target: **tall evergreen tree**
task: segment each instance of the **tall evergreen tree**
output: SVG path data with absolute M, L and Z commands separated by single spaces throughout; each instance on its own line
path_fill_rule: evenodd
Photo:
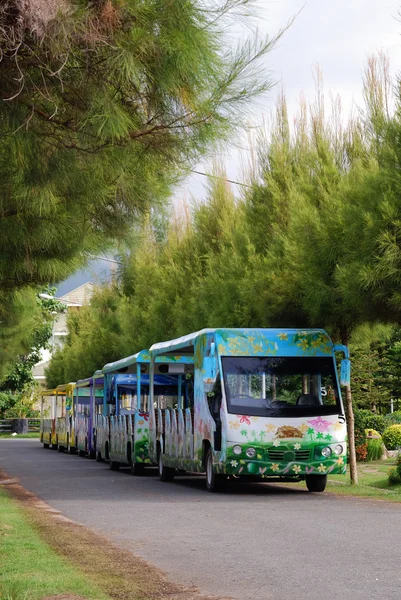
M 9 314 L 14 306 L 19 313 L 22 296 L 9 296 L 16 290 L 60 281 L 84 264 L 91 255 L 123 242 L 141 213 L 165 200 L 171 187 L 202 154 L 238 127 L 251 98 L 268 89 L 271 83 L 260 62 L 276 41 L 255 39 L 235 46 L 227 42 L 226 31 L 230 19 L 247 11 L 252 3 L 248 0 L 217 0 L 211 4 L 198 0 L 95 0 L 56 0 L 50 3 L 44 0 L 3 0 L 0 9 L 0 328 L 6 328 L 2 314 Z M 26 315 L 33 301 L 28 290 Z

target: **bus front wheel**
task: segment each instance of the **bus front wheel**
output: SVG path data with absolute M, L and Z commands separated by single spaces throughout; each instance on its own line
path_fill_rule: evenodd
M 223 486 L 223 479 L 221 475 L 215 473 L 213 469 L 213 453 L 211 448 L 209 447 L 207 451 L 206 458 L 206 486 L 208 491 L 213 492 L 218 492 L 222 490 Z
M 325 490 L 327 482 L 327 475 L 307 475 L 305 479 L 307 487 L 310 492 L 322 492 Z

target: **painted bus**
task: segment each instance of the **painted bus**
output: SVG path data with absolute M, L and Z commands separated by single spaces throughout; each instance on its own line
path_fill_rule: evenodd
M 69 384 L 60 385 L 56 389 L 43 391 L 41 397 L 41 422 L 40 439 L 46 449 L 51 447 L 62 452 L 67 448 L 72 454 L 75 452 L 74 435 L 74 416 L 72 402 L 75 384 L 70 382 Z
M 160 480 L 170 481 L 180 472 L 204 472 L 208 491 L 219 491 L 228 477 L 237 479 L 248 478 L 276 481 L 306 481 L 308 489 L 315 492 L 324 492 L 328 474 L 344 473 L 346 469 L 346 425 L 336 361 L 336 352 L 342 353 L 341 382 L 348 385 L 350 367 L 347 347 L 334 345 L 325 331 L 320 329 L 205 329 L 174 340 L 155 344 L 150 349 L 150 382 L 149 451 L 150 460 L 158 463 Z M 194 394 L 186 405 L 177 397 L 168 408 L 162 405 L 154 387 L 155 365 L 159 356 L 169 357 L 173 355 L 194 363 L 187 365 L 187 376 L 193 376 Z
M 66 450 L 75 455 L 76 450 L 74 429 L 75 419 L 75 415 L 73 401 L 75 387 L 75 383 L 70 383 L 68 384 L 57 386 L 57 395 L 56 399 L 57 415 L 55 426 L 56 434 L 56 438 L 55 443 L 59 452 Z
M 55 425 L 56 405 L 57 389 L 52 389 L 50 390 L 43 390 L 41 393 L 41 408 L 40 413 L 41 417 L 40 426 L 40 442 L 43 444 L 44 448 L 49 448 L 52 444 L 53 432 L 55 440 Z
M 75 444 L 79 456 L 88 456 L 95 459 L 96 453 L 96 443 L 95 428 L 96 416 L 103 413 L 104 379 L 102 371 L 96 371 L 91 377 L 78 381 L 75 386 L 74 403 L 75 427 Z
M 148 450 L 149 408 L 149 369 L 150 355 L 148 350 L 144 350 L 136 354 L 108 364 L 103 367 L 102 372 L 104 376 L 104 401 L 103 414 L 96 417 L 97 460 L 109 459 L 109 468 L 116 471 L 121 467 L 130 467 L 132 474 L 138 475 L 142 474 L 146 466 L 151 466 Z M 182 379 L 182 375 L 184 367 L 179 364 L 183 362 L 179 357 L 158 357 L 154 372 L 154 388 L 156 396 L 161 398 L 161 402 L 168 403 L 170 399 L 187 393 L 187 389 Z

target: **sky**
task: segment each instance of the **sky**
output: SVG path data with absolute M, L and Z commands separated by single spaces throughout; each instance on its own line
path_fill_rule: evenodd
M 315 69 L 318 64 L 323 74 L 325 96 L 328 102 L 330 91 L 340 94 L 344 117 L 362 105 L 362 79 L 367 57 L 382 50 L 389 55 L 391 74 L 401 73 L 401 0 L 260 0 L 256 4 L 259 8 L 254 24 L 260 35 L 273 36 L 294 17 L 294 21 L 273 50 L 264 59 L 264 67 L 277 84 L 263 98 L 254 102 L 250 111 L 250 126 L 255 127 L 267 123 L 281 89 L 285 90 L 290 118 L 295 116 L 301 93 L 309 100 L 315 97 Z M 228 179 L 243 181 L 243 165 L 249 163 L 249 146 L 248 137 L 246 133 L 227 145 L 224 158 Z M 192 197 L 200 199 L 204 196 L 207 178 L 199 176 L 190 176 L 176 191 L 175 198 L 187 201 Z M 199 171 L 210 172 L 213 159 L 208 159 L 194 168 Z M 245 28 L 237 29 L 240 38 L 252 32 Z
M 295 16 L 295 20 L 277 44 L 274 50 L 265 57 L 263 66 L 277 84 L 263 98 L 254 102 L 250 108 L 249 124 L 254 128 L 262 126 L 262 122 L 267 122 L 281 87 L 285 89 L 290 117 L 296 114 L 298 100 L 302 92 L 306 98 L 314 99 L 314 70 L 318 64 L 323 74 L 325 94 L 327 98 L 330 91 L 340 94 L 344 115 L 362 105 L 362 76 L 367 57 L 379 51 L 387 52 L 390 60 L 390 72 L 395 75 L 401 72 L 401 0 L 260 0 L 254 4 L 258 8 L 252 23 L 253 29 L 236 24 L 231 33 L 232 38 L 243 39 L 257 31 L 261 35 L 273 36 Z M 244 178 L 243 169 L 249 159 L 248 135 L 244 132 L 241 136 L 231 142 L 218 157 L 223 161 L 229 179 L 240 181 Z M 58 294 L 65 293 L 87 281 L 100 282 L 109 276 L 109 263 L 102 261 L 93 261 L 88 269 L 75 275 L 59 286 Z M 174 199 L 176 203 L 187 202 L 194 198 L 201 200 L 205 195 L 206 177 L 194 175 L 188 178 L 175 190 Z M 210 173 L 214 157 L 210 157 L 194 168 L 199 171 Z

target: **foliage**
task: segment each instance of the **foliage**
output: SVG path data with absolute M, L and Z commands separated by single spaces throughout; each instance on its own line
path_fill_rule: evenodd
M 373 437 L 377 438 L 382 439 L 382 438 L 381 434 L 377 431 L 373 429 L 369 428 L 365 428 L 365 432 L 367 437 Z
M 384 431 L 382 436 L 383 442 L 388 450 L 395 450 L 401 447 L 401 424 L 394 424 L 389 427 Z
M 31 395 L 22 393 L 18 394 L 13 405 L 8 408 L 4 413 L 4 418 L 10 419 L 15 418 L 40 418 L 40 411 L 35 410 L 34 406 L 37 402 L 37 398 L 35 398 Z
M 369 428 L 370 429 L 375 430 L 381 434 L 383 433 L 386 428 L 390 425 L 390 420 L 389 422 L 388 416 L 385 416 L 373 413 L 369 411 L 362 411 L 361 409 L 360 413 L 363 419 L 365 429 Z
M 392 424 L 401 424 L 401 410 L 398 410 L 385 416 L 387 417 L 386 418 L 389 423 L 389 425 Z
M 17 397 L 9 392 L 1 392 L 0 390 L 0 418 L 6 418 L 6 413 L 11 409 L 12 409 L 17 402 Z
M 268 89 L 271 83 L 259 63 L 276 41 L 255 37 L 234 47 L 226 38 L 229 21 L 250 5 L 249 0 L 218 0 L 208 10 L 201 0 L 145 0 L 112 0 L 93 2 L 86 0 L 64 0 L 36 5 L 36 12 L 29 9 L 30 3 L 9 0 L 0 12 L 0 137 L 0 288 L 5 291 L 28 285 L 60 281 L 85 262 L 88 256 L 123 238 L 140 213 L 164 199 L 169 189 L 193 162 L 216 142 L 233 131 L 245 116 L 249 100 Z
M 353 374 L 353 398 L 357 406 L 361 408 L 365 407 L 375 411 L 378 406 L 389 406 L 390 402 L 390 391 L 387 386 L 390 375 L 388 362 L 384 351 L 384 347 L 376 342 L 371 342 L 366 348 L 356 348 L 352 349 Z
M 172 187 L 197 159 L 244 123 L 249 100 L 264 92 L 272 83 L 259 64 L 276 40 L 254 37 L 235 46 L 227 41 L 230 22 L 239 17 L 246 19 L 252 4 L 251 0 L 218 0 L 207 8 L 202 0 L 147 0 L 140 2 L 133 0 L 63 0 L 26 2 L 21 0 L 3 0 L 0 10 L 0 382 L 18 356 L 22 357 L 6 385 L 18 389 L 27 381 L 36 350 L 47 335 L 41 328 L 41 312 L 36 303 L 37 287 L 64 279 L 96 253 L 118 246 L 124 251 L 125 237 L 144 212 L 161 205 Z
M 4 392 L 0 392 L 0 418 L 8 419 L 11 418 L 33 418 L 41 416 L 38 411 L 34 409 L 34 405 L 38 402 L 38 398 L 37 394 L 28 388 L 24 391 L 17 394 L 13 394 L 8 391 Z
M 396 467 L 391 468 L 388 472 L 388 481 L 390 485 L 400 485 L 401 483 L 401 455 L 399 454 L 397 458 L 397 460 Z
M 369 462 L 373 461 L 380 460 L 383 454 L 383 445 L 382 440 L 377 438 L 367 439 L 367 450 L 366 461 Z
M 388 482 L 390 486 L 392 486 L 401 484 L 401 479 L 400 475 L 399 475 L 396 467 L 393 467 L 389 469 L 388 474 Z
M 4 293 L 0 291 L 0 382 L 5 378 L 11 369 L 14 362 L 18 360 L 18 356 L 22 356 L 29 353 L 32 343 L 33 333 L 37 328 L 42 326 L 43 320 L 41 310 L 37 300 L 36 292 L 33 289 L 24 291 L 20 290 L 14 292 Z
M 367 456 L 367 444 L 366 435 L 365 431 L 363 418 L 359 411 L 356 408 L 354 411 L 354 421 L 355 441 L 355 445 L 357 460 L 359 462 L 365 461 Z
M 367 460 L 368 447 L 368 443 L 364 443 L 355 447 L 356 457 L 356 461 L 359 462 L 363 462 Z
M 24 332 L 25 346 L 17 346 L 19 350 L 18 356 L 16 347 L 12 345 L 11 350 L 6 347 L 0 354 L 4 360 L 0 368 L 0 383 L 6 373 L 7 377 L 2 381 L 0 389 L 17 391 L 30 390 L 35 386 L 32 374 L 32 367 L 41 359 L 41 349 L 46 348 L 51 335 L 55 314 L 64 310 L 64 305 L 52 297 L 43 297 L 43 295 L 52 296 L 56 289 L 47 287 L 32 295 L 32 310 L 34 317 L 29 321 L 30 325 L 22 318 L 22 324 L 27 328 Z M 13 331 L 3 325 L 0 329 L 0 335 L 9 336 Z M 18 331 L 14 331 L 14 335 L 18 340 Z

